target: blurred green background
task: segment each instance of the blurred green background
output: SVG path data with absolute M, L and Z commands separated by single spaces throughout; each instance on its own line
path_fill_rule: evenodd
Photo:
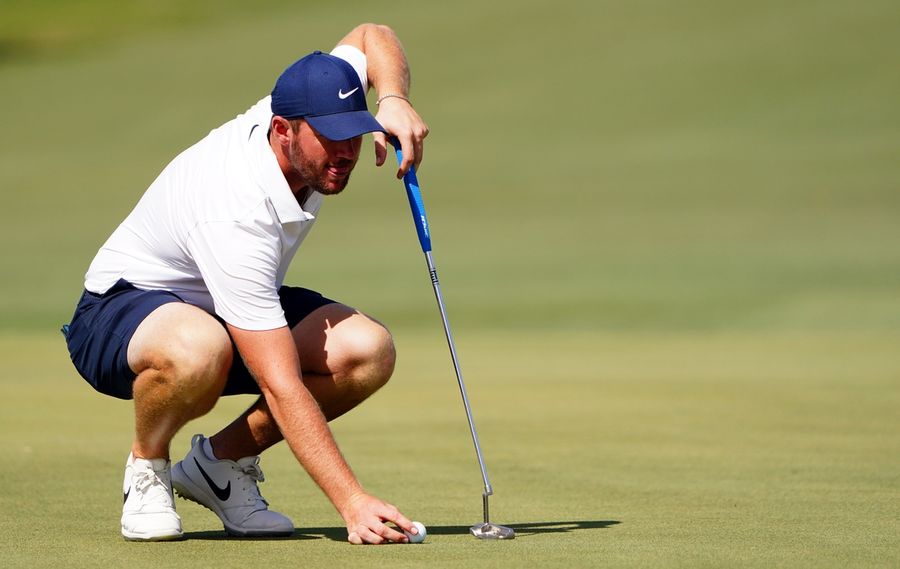
M 480 518 L 479 480 L 430 288 L 400 182 L 373 166 L 370 140 L 347 192 L 328 201 L 287 280 L 321 290 L 380 318 L 393 330 L 401 357 L 395 378 L 371 403 L 333 425 L 341 444 L 363 481 L 435 529 L 426 547 L 355 550 L 340 543 L 340 521 L 283 452 L 273 450 L 265 494 L 294 518 L 316 541 L 240 542 L 197 539 L 152 551 L 172 567 L 218 551 L 230 559 L 450 566 L 599 566 L 891 566 L 900 563 L 900 160 L 900 5 L 893 1 L 684 2 L 343 2 L 339 6 L 298 2 L 4 1 L 0 6 L 0 257 L 4 262 L 0 318 L 0 424 L 2 535 L 14 566 L 117 563 L 152 550 L 121 543 L 116 530 L 121 455 L 130 441 L 130 407 L 93 394 L 70 367 L 57 327 L 69 318 L 94 253 L 172 156 L 265 95 L 282 69 L 312 49 L 328 49 L 358 22 L 391 24 L 404 43 L 413 71 L 412 100 L 431 128 L 420 178 L 433 232 L 436 259 L 497 495 L 496 520 L 519 526 L 520 540 L 499 546 L 472 542 L 463 529 Z M 219 529 L 214 519 L 178 502 L 188 529 Z M 246 403 L 235 398 L 198 424 L 210 432 Z

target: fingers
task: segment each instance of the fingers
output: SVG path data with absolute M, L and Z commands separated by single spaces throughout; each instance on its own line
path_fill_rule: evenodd
M 375 533 L 382 539 L 382 543 L 386 542 L 403 543 L 409 542 L 405 534 L 385 524 L 382 524 Z
M 424 147 L 424 139 L 429 133 L 427 126 L 423 125 L 421 129 L 415 130 L 403 137 L 397 136 L 401 143 L 401 147 L 403 155 L 403 161 L 396 177 L 401 178 L 412 165 L 417 173 L 423 159 Z
M 398 136 L 398 140 L 400 141 L 402 153 L 402 162 L 401 162 L 396 176 L 398 179 L 403 177 L 410 167 L 415 164 L 416 155 L 415 150 L 415 144 L 411 136 L 407 135 L 402 137 Z
M 392 522 L 400 528 L 403 532 L 417 533 L 418 530 L 411 520 L 401 513 L 398 509 L 391 506 L 396 514 L 387 519 Z
M 409 170 L 412 166 L 417 173 L 423 159 L 424 147 L 424 137 L 428 135 L 425 129 L 424 134 L 418 135 L 410 134 L 400 135 L 396 136 L 400 143 L 403 160 L 402 161 L 397 172 L 397 179 L 402 178 Z
M 377 545 L 387 543 L 407 543 L 408 539 L 405 534 L 394 529 L 382 522 L 370 526 L 362 525 L 358 526 L 357 530 L 348 533 L 348 541 L 352 544 L 356 545 L 371 544 Z
M 390 98 L 383 101 L 376 118 L 389 134 L 399 140 L 403 157 L 397 173 L 397 178 L 401 178 L 413 167 L 418 170 L 423 159 L 424 141 L 430 130 L 408 101 L 398 98 Z M 384 134 L 376 133 L 376 165 L 384 162 L 380 157 L 379 143 L 384 143 Z M 387 150 L 385 147 L 385 159 Z
M 379 545 L 385 543 L 386 539 L 374 531 L 368 528 L 360 528 L 358 532 L 353 532 L 348 535 L 348 541 L 354 545 L 364 545 L 368 544 L 373 545 Z
M 408 539 L 404 531 L 412 532 L 414 527 L 411 521 L 394 506 L 383 502 L 368 495 L 365 499 L 356 502 L 347 517 L 348 541 L 355 545 L 392 543 L 407 543 Z M 390 526 L 385 522 L 391 522 L 397 526 L 399 530 Z
M 418 171 L 421 163 L 423 159 L 424 147 L 424 139 L 428 133 L 427 128 L 421 134 L 420 136 L 413 138 L 414 148 L 414 154 L 415 158 L 414 163 L 415 170 Z
M 386 160 L 387 154 L 387 143 L 385 134 L 380 132 L 373 132 L 374 139 L 375 151 L 375 163 L 377 167 L 382 166 Z

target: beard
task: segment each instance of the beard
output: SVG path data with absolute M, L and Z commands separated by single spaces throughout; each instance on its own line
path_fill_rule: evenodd
M 313 191 L 326 195 L 332 195 L 339 194 L 348 184 L 352 170 L 355 165 L 355 161 L 344 159 L 334 163 L 317 164 L 303 153 L 296 139 L 291 141 L 289 158 L 291 166 L 304 185 Z M 328 169 L 333 166 L 340 171 L 346 171 L 346 173 L 338 176 L 332 174 Z

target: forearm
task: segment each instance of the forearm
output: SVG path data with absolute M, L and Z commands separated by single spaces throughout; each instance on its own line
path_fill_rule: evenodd
M 410 74 L 408 62 L 404 51 L 399 39 L 390 27 L 374 24 L 362 24 L 354 29 L 339 43 L 352 45 L 358 48 L 366 55 L 368 81 L 376 90 L 376 94 L 380 97 L 389 94 L 394 94 L 409 97 Z
M 292 452 L 313 480 L 323 491 L 342 516 L 352 499 L 364 491 L 340 451 L 324 416 L 315 400 L 306 388 L 301 385 L 302 389 L 294 389 L 282 394 L 272 390 L 265 390 L 264 395 L 270 410 Z
M 341 453 L 319 405 L 301 380 L 299 362 L 290 332 L 286 329 L 264 332 L 251 332 L 233 329 L 232 333 L 248 368 L 257 380 L 270 411 L 290 448 L 297 459 L 342 515 L 355 496 L 364 491 Z
M 302 387 L 287 393 L 277 393 L 271 390 L 266 390 L 265 396 L 268 405 L 291 451 L 313 480 L 323 491 L 335 507 L 342 515 L 354 496 L 364 491 L 339 450 L 332 433 L 318 405 L 306 388 Z
M 425 138 L 430 130 L 409 101 L 410 75 L 408 62 L 402 46 L 395 33 L 389 27 L 372 24 L 363 24 L 353 29 L 338 45 L 351 45 L 362 51 L 366 55 L 368 83 L 375 88 L 379 102 L 376 118 L 390 136 L 396 138 L 401 144 L 403 159 L 396 174 L 399 179 L 413 166 L 418 170 L 422 160 Z M 376 165 L 384 165 L 387 155 L 385 134 L 375 132 L 374 136 L 376 151 Z M 394 97 L 384 98 L 388 95 L 398 95 Z

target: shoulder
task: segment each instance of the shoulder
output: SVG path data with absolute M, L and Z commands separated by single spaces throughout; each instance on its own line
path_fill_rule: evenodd
M 271 105 L 271 96 L 267 95 L 251 106 L 247 111 L 234 119 L 249 125 L 263 123 L 268 129 L 268 123 L 272 116 Z

